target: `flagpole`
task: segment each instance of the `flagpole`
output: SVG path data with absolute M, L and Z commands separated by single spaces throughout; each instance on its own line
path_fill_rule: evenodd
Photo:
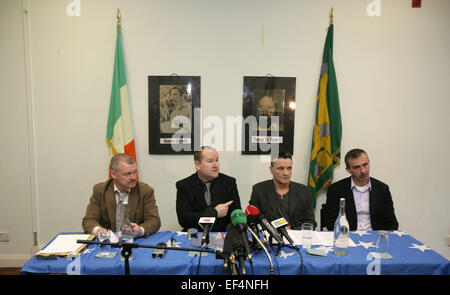
M 120 17 L 121 19 L 120 13 L 118 8 L 117 10 L 117 26 L 119 34 L 120 32 Z
M 332 6 L 330 14 L 330 25 L 332 25 L 334 21 L 334 11 Z

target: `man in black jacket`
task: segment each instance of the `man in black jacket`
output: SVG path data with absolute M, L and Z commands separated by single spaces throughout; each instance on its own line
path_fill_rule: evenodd
M 177 192 L 176 205 L 176 209 L 178 220 L 184 231 L 190 228 L 196 228 L 202 230 L 198 223 L 200 217 L 207 217 L 204 215 L 206 208 L 214 208 L 217 213 L 217 218 L 211 230 L 217 232 L 226 231 L 226 227 L 230 222 L 230 216 L 232 211 L 236 209 L 241 209 L 240 201 L 235 178 L 220 173 L 219 159 L 217 151 L 210 147 L 202 147 L 202 151 L 194 151 L 194 164 L 197 172 L 190 176 L 181 180 L 176 183 Z
M 353 149 L 346 154 L 345 158 L 346 170 L 351 176 L 333 184 L 328 188 L 327 195 L 324 223 L 328 230 L 333 230 L 335 221 L 339 212 L 339 199 L 344 197 L 346 206 L 345 210 L 347 219 L 351 230 L 398 230 L 398 223 L 394 211 L 393 200 L 388 185 L 370 176 L 370 162 L 367 154 L 364 150 L 358 149 Z
M 272 159 L 269 169 L 274 178 L 261 182 L 254 185 L 249 203 L 257 208 L 266 218 L 270 219 L 284 217 L 289 224 L 288 229 L 300 230 L 303 223 L 311 223 L 315 229 L 317 224 L 314 217 L 313 206 L 313 199 L 312 194 L 309 188 L 302 184 L 294 182 L 290 180 L 292 171 L 292 156 L 287 153 L 280 153 L 276 158 Z

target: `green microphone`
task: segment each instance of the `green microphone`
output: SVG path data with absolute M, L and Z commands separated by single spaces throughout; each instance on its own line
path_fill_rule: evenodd
M 231 214 L 231 221 L 234 227 L 239 227 L 241 232 L 244 229 L 240 228 L 244 225 L 246 226 L 247 222 L 247 217 L 242 209 L 235 209 Z

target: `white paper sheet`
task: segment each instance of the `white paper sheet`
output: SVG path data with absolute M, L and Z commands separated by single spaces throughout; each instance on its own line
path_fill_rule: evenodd
M 83 240 L 87 240 L 91 234 L 59 234 L 49 245 L 43 249 L 37 252 L 36 255 L 48 254 L 65 253 L 73 253 L 77 251 L 83 244 L 76 243 L 78 239 Z
M 312 245 L 316 245 L 333 246 L 334 238 L 334 232 L 317 231 L 313 231 L 312 234 Z M 296 245 L 302 245 L 302 231 L 300 230 L 288 230 L 288 235 L 292 238 Z M 354 247 L 356 246 L 354 242 L 353 242 L 351 238 L 349 238 L 349 245 L 350 247 Z M 289 242 L 285 239 L 284 238 L 285 244 Z

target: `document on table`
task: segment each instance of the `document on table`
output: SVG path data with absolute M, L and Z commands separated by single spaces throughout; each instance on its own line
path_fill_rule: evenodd
M 88 245 L 76 243 L 78 239 L 83 240 L 91 240 L 95 238 L 95 235 L 85 234 L 59 234 L 52 242 L 43 249 L 37 252 L 35 256 L 44 256 L 48 255 L 65 256 L 71 254 L 79 253 L 83 249 Z
M 312 245 L 316 245 L 333 246 L 334 238 L 334 232 L 317 231 L 313 231 L 312 234 Z M 288 235 L 292 238 L 296 245 L 302 245 L 302 230 L 288 230 Z M 356 246 L 354 242 L 353 242 L 351 238 L 349 238 L 349 245 L 350 247 L 354 247 Z M 289 242 L 285 239 L 284 239 L 287 244 Z

